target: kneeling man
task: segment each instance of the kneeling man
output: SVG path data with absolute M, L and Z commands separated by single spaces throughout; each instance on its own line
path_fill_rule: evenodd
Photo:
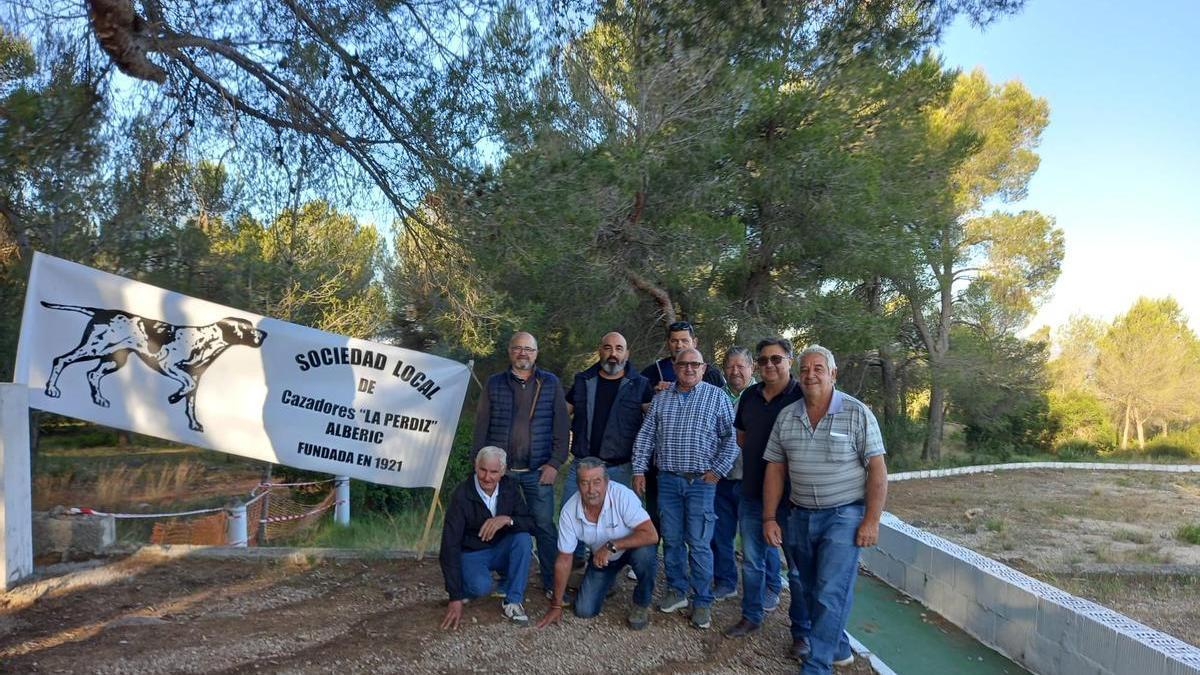
M 636 631 L 646 627 L 656 574 L 658 533 L 636 494 L 624 485 L 609 480 L 604 462 L 594 457 L 585 457 L 577 461 L 576 470 L 578 492 L 563 505 L 559 520 L 558 551 L 554 573 L 554 593 L 550 608 L 537 625 L 543 627 L 558 621 L 562 615 L 563 599 L 577 544 L 582 543 L 592 551 L 574 604 L 574 611 L 580 618 L 591 618 L 599 613 L 605 598 L 619 572 L 628 564 L 638 576 L 628 622 Z
M 499 592 L 503 593 L 502 612 L 507 619 L 523 624 L 529 621 L 522 606 L 531 559 L 533 519 L 516 480 L 505 475 L 507 456 L 503 449 L 488 445 L 478 451 L 475 461 L 475 474 L 456 487 L 446 511 L 439 558 L 450 602 L 442 624 L 443 629 L 457 628 L 465 599 L 485 596 L 493 592 L 492 571 L 502 574 Z

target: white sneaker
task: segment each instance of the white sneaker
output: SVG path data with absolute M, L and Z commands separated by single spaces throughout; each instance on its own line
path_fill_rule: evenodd
M 636 581 L 637 580 L 637 576 L 632 567 L 628 567 L 626 571 L 626 576 L 628 579 Z
M 517 603 L 502 603 L 502 612 L 505 617 L 512 621 L 523 625 L 528 623 L 529 619 L 522 605 Z
M 838 666 L 846 666 L 851 665 L 854 661 L 854 655 L 853 653 L 842 659 L 834 660 L 831 665 Z

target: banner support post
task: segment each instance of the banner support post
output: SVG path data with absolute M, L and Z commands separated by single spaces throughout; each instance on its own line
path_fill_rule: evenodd
M 15 383 L 0 383 L 0 549 L 4 549 L 0 558 L 0 591 L 9 589 L 33 573 L 32 504 L 30 465 L 30 443 L 28 393 L 28 385 Z
M 428 547 L 428 540 L 436 510 L 440 503 L 440 498 L 441 484 L 435 490 L 427 516 L 422 536 L 419 542 L 417 560 L 423 560 L 426 551 Z

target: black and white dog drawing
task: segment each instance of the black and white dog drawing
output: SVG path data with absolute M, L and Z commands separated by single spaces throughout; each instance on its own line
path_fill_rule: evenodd
M 55 399 L 62 395 L 57 385 L 63 370 L 74 363 L 96 360 L 100 363 L 86 374 L 95 405 L 108 408 L 109 402 L 100 391 L 100 380 L 124 366 L 131 352 L 141 358 L 147 365 L 179 385 L 179 389 L 167 397 L 170 405 L 185 399 L 185 410 L 191 430 L 202 432 L 204 428 L 195 415 L 195 397 L 200 378 L 208 367 L 229 347 L 237 345 L 259 348 L 268 335 L 257 329 L 247 320 L 239 318 L 226 318 L 205 326 L 181 326 L 149 319 L 119 310 L 59 304 L 42 301 L 42 305 L 51 309 L 76 312 L 91 317 L 76 348 L 54 359 L 52 369 L 45 388 L 45 394 Z

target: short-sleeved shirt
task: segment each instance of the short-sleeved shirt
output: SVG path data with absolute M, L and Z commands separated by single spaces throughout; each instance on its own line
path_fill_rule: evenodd
M 574 495 L 564 503 L 560 515 L 558 530 L 558 551 L 564 553 L 573 553 L 580 541 L 593 550 L 607 542 L 629 536 L 638 525 L 651 519 L 635 493 L 620 483 L 609 480 L 604 502 L 596 523 L 587 520 L 579 492 Z M 623 550 L 612 556 L 610 560 L 618 559 L 623 554 Z
M 868 459 L 886 453 L 875 415 L 860 401 L 835 389 L 828 411 L 813 430 L 803 400 L 790 404 L 781 411 L 769 437 L 763 458 L 769 462 L 786 462 L 791 483 L 791 503 L 802 508 L 821 509 L 842 506 L 865 498 Z
M 741 490 L 743 497 L 761 500 L 763 493 L 763 480 L 767 462 L 762 457 L 775 423 L 781 411 L 787 406 L 802 399 L 802 392 L 795 378 L 790 378 L 783 390 L 768 402 L 763 395 L 764 383 L 757 383 L 743 391 L 738 403 L 734 427 L 743 432 L 742 453 L 743 468 Z

